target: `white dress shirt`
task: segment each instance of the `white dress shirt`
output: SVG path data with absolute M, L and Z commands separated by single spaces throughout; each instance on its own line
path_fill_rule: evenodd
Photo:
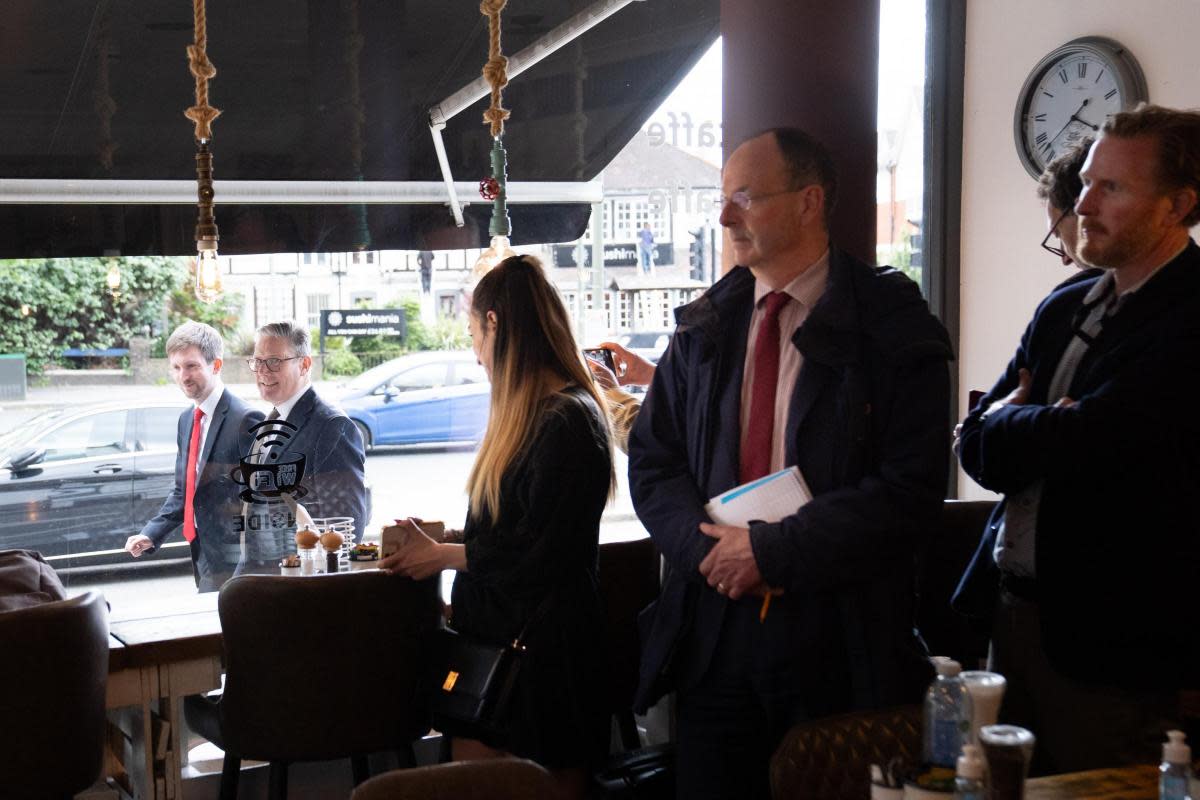
M 224 388 L 222 381 L 214 376 L 212 389 L 207 396 L 198 406 L 202 412 L 200 437 L 198 444 L 196 471 L 197 484 L 204 461 L 203 457 L 206 440 L 211 426 L 211 422 L 215 409 L 223 394 Z

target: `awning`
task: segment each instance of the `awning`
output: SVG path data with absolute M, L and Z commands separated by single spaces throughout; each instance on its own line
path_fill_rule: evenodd
M 208 53 L 218 72 L 210 86 L 210 102 L 224 112 L 214 123 L 214 159 L 221 254 L 484 247 L 490 206 L 469 189 L 488 172 L 489 135 L 482 122 L 483 99 L 449 120 L 442 133 L 453 178 L 465 185 L 465 226 L 455 227 L 444 197 L 419 193 L 442 182 L 428 121 L 430 109 L 476 79 L 487 54 L 486 23 L 475 2 L 456 0 L 341 0 L 217 2 L 208 2 Z M 70 182 L 194 181 L 193 127 L 182 111 L 193 102 L 185 49 L 192 40 L 192 4 L 159 0 L 8 0 L 0 11 L 5 46 L 0 49 L 0 258 L 194 253 L 195 206 L 156 194 L 158 189 L 103 200 L 59 191 Z M 514 112 L 506 127 L 515 244 L 570 241 L 583 234 L 590 210 L 577 194 L 621 149 L 717 36 L 719 0 L 636 0 L 510 81 L 504 103 Z M 504 14 L 504 51 L 514 55 L 590 6 L 592 0 L 510 0 Z M 303 201 L 269 190 L 279 181 L 302 182 Z M 15 194 L 20 181 L 34 181 L 43 197 Z M 518 200 L 525 183 L 542 190 L 535 200 Z M 554 202 L 553 182 L 566 182 L 560 202 Z

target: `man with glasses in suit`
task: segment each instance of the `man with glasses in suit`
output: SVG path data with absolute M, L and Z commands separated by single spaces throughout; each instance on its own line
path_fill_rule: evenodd
M 1188 231 L 1200 218 L 1200 113 L 1147 106 L 1109 118 L 1081 168 L 1082 192 L 1074 204 L 1079 238 L 1071 255 L 1101 271 L 1059 289 L 1043 302 L 1002 378 L 963 421 L 958 450 L 963 469 L 984 487 L 1007 495 L 993 515 L 953 600 L 956 607 L 992 624 L 991 666 L 1009 680 L 1000 719 L 1031 728 L 1038 735 L 1033 770 L 1054 773 L 1155 760 L 1165 726 L 1178 719 L 1177 689 L 1200 685 L 1200 656 L 1194 631 L 1192 587 L 1200 580 L 1200 538 L 1195 535 L 1194 500 L 1200 490 L 1200 424 L 1190 407 L 1200 390 L 1200 252 Z
M 258 455 L 256 461 L 286 464 L 302 455 L 303 473 L 296 488 L 283 492 L 302 507 L 299 521 L 303 523 L 305 511 L 312 518 L 350 517 L 354 519 L 355 541 L 361 541 L 370 515 L 370 495 L 365 483 L 365 458 L 362 437 L 353 422 L 340 410 L 321 399 L 311 385 L 311 343 L 309 331 L 292 320 L 264 324 L 256 333 L 254 354 L 248 361 L 263 400 L 273 406 L 266 420 L 275 424 L 262 430 L 272 436 L 260 441 L 259 448 L 270 448 L 272 453 Z M 251 538 L 264 527 L 248 517 L 246 539 L 249 552 Z M 272 514 L 269 529 L 278 530 Z M 294 528 L 295 520 L 288 520 L 285 527 Z M 273 479 L 285 483 L 280 475 Z M 294 513 L 296 504 L 288 503 Z
M 829 151 L 804 131 L 783 127 L 753 137 L 733 150 L 723 169 L 721 224 L 728 228 L 737 265 L 698 299 L 676 311 L 679 325 L 657 368 L 629 439 L 629 481 L 635 509 L 670 566 L 643 647 L 638 709 L 669 689 L 678 690 L 678 796 L 682 798 L 767 798 L 769 756 L 791 724 L 844 711 L 918 702 L 933 672 L 913 634 L 913 562 L 919 542 L 939 515 L 949 468 L 949 340 L 912 281 L 896 270 L 869 266 L 830 244 L 829 222 L 838 184 Z M 813 498 L 786 516 L 736 525 L 714 525 L 705 508 L 708 498 L 793 465 L 801 471 Z

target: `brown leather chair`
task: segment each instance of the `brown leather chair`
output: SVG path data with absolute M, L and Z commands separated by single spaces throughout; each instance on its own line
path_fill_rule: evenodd
M 108 609 L 100 593 L 91 591 L 77 597 L 0 613 L 0 687 L 0 730 L 4 731 L 0 757 L 0 795 L 8 799 L 69 797 L 92 784 L 99 777 L 103 761 L 105 730 L 105 699 L 108 669 Z
M 977 669 L 987 656 L 988 638 L 986 631 L 974 626 L 968 619 L 950 608 L 950 600 L 981 538 L 988 518 L 995 504 L 991 501 L 968 501 L 946 500 L 944 504 L 938 525 L 929 537 L 924 550 L 920 553 L 917 586 L 917 626 L 932 655 L 948 656 L 960 662 L 964 669 Z
M 640 743 L 631 707 L 639 676 L 640 643 L 637 622 L 638 613 L 657 598 L 659 590 L 660 560 L 658 551 L 649 537 L 632 541 L 602 543 L 599 549 L 599 582 L 606 610 L 606 643 L 609 707 L 617 719 L 623 746 L 627 749 L 638 748 Z
M 224 800 L 236 798 L 241 759 L 270 761 L 270 797 L 286 798 L 288 763 L 351 757 L 355 784 L 367 778 L 366 757 L 368 753 L 392 750 L 401 754 L 401 764 L 412 764 L 411 744 L 428 730 L 426 640 L 442 622 L 437 577 L 416 581 L 375 571 L 307 577 L 244 575 L 224 584 L 218 602 L 224 641 L 226 679 L 222 697 L 193 696 L 185 700 L 187 724 L 225 751 L 220 797 Z
M 921 708 L 914 705 L 872 712 L 852 713 L 801 723 L 790 730 L 773 755 L 770 766 L 771 794 L 777 800 L 859 800 L 870 795 L 869 768 L 871 764 L 886 765 L 895 757 L 908 764 L 918 763 L 921 756 Z
M 479 761 L 450 763 L 390 772 L 370 779 L 354 790 L 351 800 L 541 800 L 555 797 L 555 784 L 550 774 L 532 761 L 505 758 Z

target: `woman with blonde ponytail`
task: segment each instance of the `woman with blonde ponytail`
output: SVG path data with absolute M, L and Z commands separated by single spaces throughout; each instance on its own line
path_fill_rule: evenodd
M 563 798 L 585 796 L 587 774 L 607 749 L 608 720 L 603 705 L 603 617 L 596 574 L 600 515 L 615 486 L 609 428 L 602 399 L 576 345 L 565 308 L 535 257 L 515 256 L 505 260 L 479 282 L 473 294 L 469 326 L 475 353 L 492 380 L 489 424 L 468 481 L 469 510 L 461 544 L 439 543 L 419 534 L 380 565 L 419 579 L 448 568 L 458 571 L 453 590 L 451 627 L 470 638 L 502 644 L 513 640 L 532 618 L 525 640 L 527 646 L 504 734 L 498 738 L 475 731 L 451 731 L 454 760 L 515 755 L 536 760 L 557 775 Z

